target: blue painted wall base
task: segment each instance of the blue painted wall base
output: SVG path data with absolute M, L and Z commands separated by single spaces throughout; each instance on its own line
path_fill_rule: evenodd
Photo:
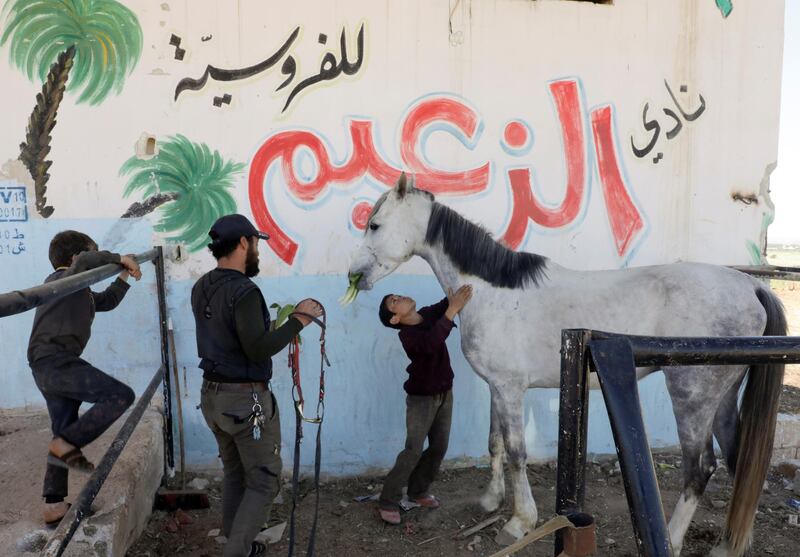
M 323 472 L 332 475 L 348 475 L 391 466 L 405 439 L 405 394 L 402 388 L 408 363 L 395 331 L 380 326 L 376 308 L 385 293 L 396 292 L 414 297 L 420 306 L 438 301 L 444 295 L 434 277 L 394 275 L 379 283 L 374 291 L 361 293 L 353 305 L 343 308 L 336 302 L 347 286 L 345 276 L 299 276 L 256 279 L 269 303 L 288 303 L 312 295 L 328 308 L 328 354 L 332 365 L 327 374 L 326 412 L 323 441 Z M 146 264 L 144 280 L 135 284 L 116 311 L 97 315 L 91 340 L 83 357 L 133 387 L 139 394 L 160 362 L 154 270 Z M 197 366 L 194 324 L 188 303 L 193 280 L 167 282 L 167 297 L 170 315 L 174 325 L 183 403 L 187 466 L 214 467 L 220 465 L 214 440 L 198 410 L 201 373 Z M 486 456 L 489 425 L 489 395 L 487 385 L 475 375 L 461 354 L 457 329 L 448 341 L 455 373 L 453 425 L 448 459 L 474 459 Z M 11 260 L 3 260 L 4 271 L 0 277 L 0 292 L 39 284 L 52 271 L 45 255 L 52 234 L 66 228 L 78 228 L 101 240 L 113 221 L 68 221 L 51 219 L 27 226 L 29 251 Z M 0 320 L 0 335 L 5 362 L 0 407 L 44 406 L 34 383 L 25 356 L 33 312 Z M 557 451 L 558 392 L 554 389 L 531 391 L 526 396 L 526 438 L 530 460 L 554 459 Z M 675 424 L 662 375 L 654 374 L 639 384 L 648 432 L 653 448 L 677 445 Z M 273 388 L 282 414 L 284 451 L 288 451 L 294 440 L 290 375 L 285 351 L 274 358 Z M 602 398 L 598 392 L 591 394 L 588 449 L 590 453 L 615 453 L 615 449 Z M 318 364 L 317 331 L 312 328 L 303 333 L 301 362 L 306 393 L 316 393 Z M 131 231 L 117 250 L 130 253 L 150 246 L 150 230 L 145 222 Z M 302 447 L 303 470 L 308 471 L 313 462 L 313 443 L 307 440 Z M 263 267 L 274 263 L 264 257 Z

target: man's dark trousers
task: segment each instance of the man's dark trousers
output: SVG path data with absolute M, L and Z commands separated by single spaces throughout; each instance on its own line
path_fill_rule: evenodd
M 402 488 L 407 485 L 407 494 L 410 499 L 423 498 L 428 495 L 428 490 L 437 474 L 448 447 L 452 413 L 452 390 L 444 393 L 428 396 L 407 395 L 407 436 L 404 450 L 398 456 L 394 466 L 387 477 L 380 498 L 380 507 L 388 509 L 397 509 L 402 498 Z M 423 451 L 426 436 L 428 440 L 428 447 Z
M 42 358 L 31 364 L 35 382 L 45 399 L 50 417 L 53 436 L 58 437 L 75 446 L 81 448 L 92 442 L 110 427 L 134 401 L 135 395 L 130 387 L 97 369 L 87 362 L 72 354 L 63 353 Z M 47 498 L 65 498 L 68 493 L 68 469 L 48 464 L 45 474 L 43 496 Z M 92 407 L 79 417 L 79 407 L 84 402 L 93 403 Z
M 223 463 L 223 533 L 228 539 L 223 552 L 223 557 L 243 557 L 249 554 L 252 541 L 269 518 L 272 502 L 279 492 L 282 467 L 280 452 L 281 440 L 279 412 L 271 393 L 264 384 L 247 383 L 242 384 L 217 383 L 204 380 L 201 392 L 201 410 L 207 425 L 215 436 Z M 253 423 L 250 419 L 254 403 L 254 392 L 266 418 L 258 440 L 253 437 Z

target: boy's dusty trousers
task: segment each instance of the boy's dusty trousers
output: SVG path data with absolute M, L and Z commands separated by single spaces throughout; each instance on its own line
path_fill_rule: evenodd
M 397 509 L 402 498 L 402 487 L 408 485 L 407 494 L 409 498 L 421 498 L 428 495 L 428 490 L 437 474 L 448 447 L 452 413 L 452 389 L 442 394 L 427 396 L 407 395 L 407 436 L 404 450 L 398 456 L 394 466 L 386 478 L 380 499 L 381 508 Z M 429 443 L 427 449 L 423 450 L 426 437 Z
M 86 446 L 107 430 L 133 403 L 136 396 L 130 387 L 97 369 L 87 362 L 70 353 L 45 357 L 31 365 L 35 382 L 45 399 L 50 417 L 53 436 L 58 437 L 79 448 Z M 68 469 L 48 464 L 45 476 L 43 492 L 44 497 L 67 497 Z M 79 408 L 83 402 L 93 403 L 92 407 L 79 417 Z

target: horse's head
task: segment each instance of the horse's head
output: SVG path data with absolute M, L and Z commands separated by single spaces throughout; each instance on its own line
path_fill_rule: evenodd
M 414 188 L 414 176 L 408 177 L 403 173 L 394 189 L 388 191 L 379 198 L 370 215 L 363 241 L 355 253 L 349 272 L 350 279 L 360 274 L 360 279 L 356 285 L 359 290 L 370 290 L 377 281 L 391 273 L 402 263 L 410 259 L 424 243 L 427 224 L 433 204 L 433 194 Z

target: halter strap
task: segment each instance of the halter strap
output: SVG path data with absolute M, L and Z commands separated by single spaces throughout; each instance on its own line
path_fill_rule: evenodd
M 316 496 L 314 516 L 309 536 L 307 552 L 307 557 L 313 557 L 314 553 L 316 532 L 319 512 L 319 503 L 320 499 L 319 488 L 321 464 L 321 430 L 324 417 L 324 397 L 325 393 L 324 372 L 325 365 L 330 366 L 325 349 L 326 317 L 325 307 L 317 301 L 313 299 L 322 309 L 321 320 L 303 312 L 293 312 L 293 315 L 301 315 L 308 318 L 320 327 L 320 380 L 318 404 L 315 418 L 307 418 L 303 413 L 304 400 L 301 386 L 299 358 L 299 347 L 298 336 L 289 343 L 289 365 L 291 369 L 293 386 L 292 393 L 295 409 L 296 432 L 292 481 L 292 507 L 290 517 L 290 524 L 288 556 L 292 557 L 294 552 L 295 538 L 295 511 L 298 503 L 299 491 L 300 444 L 303 437 L 302 425 L 304 421 L 318 425 L 316 440 L 314 472 L 314 479 Z

